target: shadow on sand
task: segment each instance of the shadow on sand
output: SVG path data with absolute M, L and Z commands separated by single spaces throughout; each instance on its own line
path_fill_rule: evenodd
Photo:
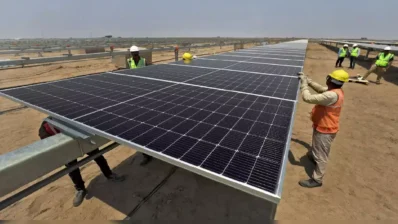
M 289 161 L 292 165 L 305 167 L 304 168 L 307 174 L 310 178 L 315 167 L 315 165 L 311 162 L 307 156 L 308 155 L 304 155 L 298 160 L 296 160 L 292 152 L 293 151 L 289 151 L 288 157 Z M 309 151 L 311 150 L 311 146 L 307 143 L 301 140 L 293 138 L 291 138 L 291 141 L 295 142 L 301 145 Z
M 272 211 L 272 204 L 264 200 L 211 180 L 168 164 L 155 159 L 144 167 L 139 165 L 142 156 L 139 154 L 130 157 L 113 169 L 116 173 L 127 175 L 125 181 L 121 183 L 116 183 L 108 182 L 101 174 L 91 181 L 88 187 L 89 194 L 88 200 L 93 197 L 98 199 L 119 211 L 128 216 L 130 220 L 140 221 L 157 220 L 196 220 L 213 219 L 219 222 L 233 221 L 237 220 L 248 221 L 257 223 L 269 219 Z

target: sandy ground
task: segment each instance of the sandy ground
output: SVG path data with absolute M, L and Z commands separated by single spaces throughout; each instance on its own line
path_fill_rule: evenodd
M 381 86 L 372 83 L 368 86 L 348 82 L 344 88 L 346 94 L 345 103 L 341 120 L 341 129 L 333 145 L 324 186 L 316 189 L 303 189 L 296 183 L 303 178 L 307 178 L 313 168 L 305 155 L 310 145 L 312 128 L 307 115 L 312 106 L 300 101 L 297 109 L 282 198 L 276 214 L 276 219 L 398 219 L 398 182 L 396 171 L 398 134 L 397 115 L 393 112 L 398 109 L 398 86 L 397 68 L 393 67 L 386 75 Z M 107 182 L 93 161 L 82 168 L 82 173 L 90 193 L 86 201 L 78 208 L 72 207 L 74 189 L 68 177 L 64 177 L 0 212 L 0 219 L 65 219 L 69 220 L 122 219 L 128 215 L 137 221 L 153 220 L 200 219 L 214 219 L 262 222 L 268 217 L 269 204 L 259 199 L 180 169 L 174 170 L 172 166 L 156 160 L 145 167 L 138 166 L 141 156 L 132 149 L 125 147 L 119 147 L 105 155 L 114 172 L 128 175 L 125 182 L 117 184 Z M 112 70 L 112 66 L 107 58 L 87 61 L 0 71 L 0 87 L 5 87 L 52 80 L 103 71 Z M 37 140 L 37 128 L 45 115 L 31 109 L 21 109 L 0 114 L 0 154 L 8 152 Z M 309 44 L 304 70 L 312 79 L 324 84 L 326 75 L 334 69 L 336 54 L 333 50 L 317 44 Z M 354 70 L 348 70 L 348 60 L 342 64 L 351 75 L 365 72 L 371 63 L 360 61 Z M 20 106 L 6 99 L 0 99 L 0 111 L 8 110 Z M 167 182 L 150 197 L 146 196 L 170 174 Z M 164 54 L 157 60 L 172 59 L 173 55 Z M 374 74 L 370 79 L 375 80 Z

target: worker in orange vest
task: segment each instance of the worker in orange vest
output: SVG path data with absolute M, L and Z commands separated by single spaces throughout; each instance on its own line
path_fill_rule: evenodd
M 342 89 L 343 84 L 349 80 L 349 74 L 343 70 L 336 70 L 327 76 L 326 81 L 327 87 L 324 87 L 319 84 L 314 82 L 303 73 L 298 74 L 301 81 L 301 92 L 303 100 L 308 103 L 315 105 L 311 113 L 311 118 L 313 125 L 312 148 L 307 154 L 308 157 L 316 166 L 311 178 L 307 180 L 302 180 L 298 183 L 303 187 L 311 188 L 322 186 L 322 182 L 326 171 L 326 167 L 330 151 L 331 144 L 335 137 L 339 129 L 339 120 L 342 107 L 344 100 L 344 93 Z M 319 94 L 310 94 L 309 87 L 316 91 Z

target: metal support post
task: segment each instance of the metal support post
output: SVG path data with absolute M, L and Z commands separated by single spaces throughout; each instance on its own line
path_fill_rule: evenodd
M 277 204 L 273 203 L 272 204 L 270 212 L 270 220 L 275 220 L 276 212 L 277 208 Z
M 370 59 L 368 57 L 371 50 L 372 49 L 367 49 L 367 54 L 366 52 L 365 60 L 366 60 Z

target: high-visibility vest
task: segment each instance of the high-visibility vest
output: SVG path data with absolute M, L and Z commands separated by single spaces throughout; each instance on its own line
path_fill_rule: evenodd
M 127 59 L 128 64 L 130 69 L 133 69 L 145 67 L 145 58 L 143 58 L 141 57 L 137 65 L 135 63 L 134 59 L 132 58 Z
M 340 48 L 341 51 L 339 57 L 345 57 L 347 52 L 344 48 Z
M 334 89 L 329 91 L 335 92 L 338 96 L 338 100 L 332 105 L 327 106 L 319 105 L 314 106 L 311 113 L 311 119 L 313 123 L 313 128 L 317 130 L 318 132 L 331 134 L 332 133 L 337 133 L 339 129 L 339 119 L 342 107 L 344 100 L 344 94 L 342 90 L 340 89 Z
M 383 52 L 378 55 L 379 59 L 376 61 L 376 65 L 380 67 L 386 67 L 388 64 L 390 60 L 390 59 L 394 57 L 394 54 L 390 53 L 389 54 L 385 56 L 384 53 L 385 52 Z
M 355 48 L 354 48 L 351 50 L 351 54 L 349 54 L 353 57 L 358 57 L 359 48 L 357 47 Z

